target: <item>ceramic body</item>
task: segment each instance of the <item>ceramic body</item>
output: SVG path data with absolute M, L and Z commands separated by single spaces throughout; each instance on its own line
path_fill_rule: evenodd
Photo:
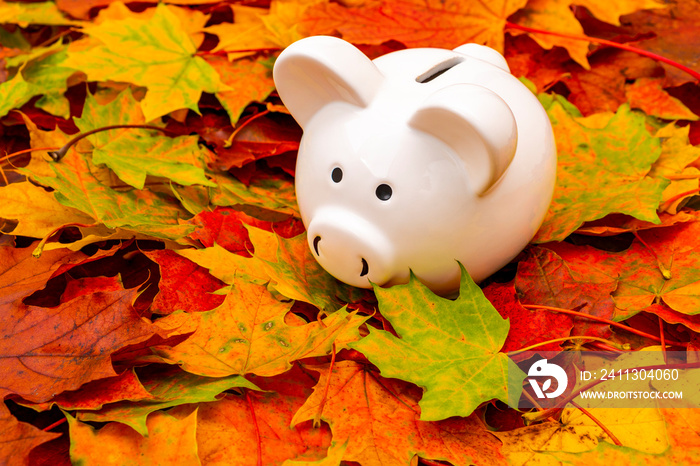
M 307 229 L 310 250 L 321 265 L 339 280 L 358 287 L 369 287 L 371 282 L 384 286 L 407 282 L 410 270 L 431 289 L 444 295 L 459 289 L 460 261 L 478 282 L 508 263 L 531 240 L 544 218 L 552 196 L 556 170 L 556 150 L 549 119 L 534 95 L 510 73 L 503 57 L 492 49 L 471 43 L 454 49 L 411 49 L 394 52 L 371 61 L 351 44 L 333 37 L 318 36 L 300 40 L 282 52 L 274 67 L 274 80 L 283 102 L 304 130 L 296 168 L 296 192 L 302 219 Z

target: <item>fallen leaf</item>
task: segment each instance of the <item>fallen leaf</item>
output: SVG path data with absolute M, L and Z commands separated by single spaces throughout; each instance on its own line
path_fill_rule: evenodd
M 3 440 L 0 443 L 0 462 L 5 465 L 10 466 L 23 466 L 28 463 L 29 452 L 37 446 L 61 435 L 57 433 L 45 432 L 29 424 L 22 422 L 18 422 L 16 418 L 9 412 L 4 402 L 0 403 L 0 436 Z M 5 395 L 8 393 L 4 390 L 0 392 L 0 400 L 4 401 Z
M 73 266 L 86 260 L 88 256 L 81 252 L 74 252 L 63 250 L 48 252 L 41 257 L 37 258 L 32 255 L 33 248 L 29 247 L 23 249 L 6 246 L 0 246 L 0 309 L 10 313 L 12 305 L 19 305 L 21 299 L 44 287 L 49 279 L 64 272 Z
M 700 73 L 700 58 L 696 52 L 700 43 L 700 36 L 694 25 L 698 19 L 700 12 L 697 8 L 695 2 L 680 1 L 669 4 L 668 9 L 643 10 L 627 15 L 624 19 L 625 26 L 623 30 L 632 35 L 650 32 L 654 34 L 652 38 L 644 39 L 636 44 L 641 49 L 656 53 L 690 68 Z M 666 73 L 666 85 L 676 86 L 694 79 L 692 76 L 676 67 L 663 62 L 661 63 Z
M 225 391 L 234 388 L 243 387 L 253 389 L 258 388 L 239 375 L 219 378 L 202 377 L 184 372 L 175 367 L 164 366 L 157 369 L 152 369 L 138 378 L 145 389 L 151 394 L 153 398 L 141 401 L 127 401 L 123 400 L 113 403 L 107 404 L 97 411 L 91 410 L 78 412 L 76 417 L 79 421 L 90 422 L 111 422 L 115 421 L 129 427 L 139 434 L 144 436 L 149 435 L 148 418 L 152 413 L 165 409 L 192 403 L 211 402 L 221 398 L 221 394 Z
M 153 15 L 132 13 L 123 19 L 109 19 L 97 24 L 88 24 L 82 29 L 95 43 L 91 47 L 82 49 L 75 47 L 69 48 L 66 66 L 84 71 L 90 80 L 131 82 L 149 89 L 141 104 L 146 121 L 151 121 L 158 117 L 179 109 L 186 108 L 198 111 L 197 104 L 202 92 L 214 93 L 224 88 L 215 70 L 200 57 L 195 56 L 196 48 L 192 40 L 183 30 L 180 20 L 163 4 L 158 4 Z
M 180 310 L 190 312 L 207 311 L 220 305 L 225 297 L 213 293 L 225 286 L 223 282 L 210 275 L 205 269 L 177 254 L 174 250 L 162 250 L 142 251 L 146 256 L 158 264 L 160 268 L 161 278 L 158 284 L 159 291 L 152 302 L 151 311 L 160 314 L 168 314 Z
M 92 163 L 107 165 L 123 181 L 136 188 L 143 190 L 147 175 L 163 177 L 182 185 L 190 185 L 195 184 L 213 187 L 217 185 L 205 177 L 204 167 L 206 160 L 210 158 L 210 151 L 199 145 L 197 136 L 163 137 L 161 133 L 154 134 L 153 130 L 134 128 L 116 128 L 105 131 L 100 131 L 86 138 L 92 145 Z M 81 117 L 75 119 L 75 123 L 83 133 L 114 125 L 137 125 L 145 123 L 141 107 L 128 90 L 121 92 L 112 102 L 101 106 L 94 97 L 88 92 Z
M 633 83 L 625 85 L 625 94 L 631 108 L 639 108 L 647 114 L 670 120 L 678 119 L 693 120 L 698 120 L 700 117 L 692 112 L 679 100 L 669 95 L 662 87 L 662 79 L 644 78 L 639 78 Z
M 420 1 L 416 0 L 376 0 L 360 6 L 345 7 L 337 3 L 321 3 L 307 10 L 299 25 L 305 35 L 327 35 L 338 31 L 346 41 L 358 44 L 379 44 L 391 40 L 399 41 L 409 47 L 437 47 L 451 49 L 470 42 L 485 44 L 503 53 L 503 30 L 508 17 L 526 4 L 526 0 L 503 0 L 487 4 L 458 0 L 441 1 L 437 0 Z
M 520 300 L 523 304 L 535 304 L 579 311 L 593 316 L 611 319 L 615 314 L 615 303 L 611 295 L 617 289 L 617 279 L 610 277 L 593 277 L 582 274 L 582 282 L 574 278 L 568 264 L 553 251 L 543 248 L 531 248 L 527 258 L 519 263 L 515 284 Z M 607 338 L 612 334 L 608 325 L 576 318 L 571 335 L 585 335 Z M 585 265 L 581 264 L 580 267 L 585 271 Z
M 501 351 L 505 353 L 518 350 L 535 345 L 539 351 L 561 351 L 562 341 L 542 343 L 569 335 L 573 326 L 573 319 L 569 316 L 543 310 L 531 310 L 525 309 L 517 298 L 514 282 L 509 283 L 491 283 L 483 291 L 485 296 L 504 319 L 508 319 L 510 326 L 508 335 Z
M 92 381 L 85 384 L 77 390 L 66 391 L 42 403 L 23 403 L 17 400 L 18 404 L 37 410 L 48 410 L 55 405 L 64 410 L 99 410 L 106 404 L 112 403 L 124 400 L 133 401 L 144 401 L 155 400 L 154 396 L 147 391 L 139 381 L 133 370 L 128 370 L 119 375 Z
M 19 222 L 17 226 L 10 230 L 3 229 L 6 233 L 37 238 L 42 238 L 67 224 L 90 224 L 95 220 L 76 209 L 64 206 L 57 201 L 52 193 L 29 182 L 15 183 L 0 188 L 0 218 Z
M 610 213 L 624 213 L 652 223 L 660 223 L 656 211 L 667 182 L 648 176 L 651 166 L 661 155 L 660 142 L 648 133 L 643 116 L 634 113 L 624 106 L 615 114 L 608 114 L 585 118 L 573 116 L 557 101 L 552 101 L 547 111 L 552 121 L 557 143 L 558 161 L 557 180 L 553 200 L 543 224 L 533 240 L 538 243 L 561 240 L 577 229 L 584 222 L 599 219 Z
M 300 325 L 288 325 L 284 318 L 291 308 L 291 304 L 277 301 L 264 286 L 256 285 L 242 281 L 236 281 L 222 304 L 214 310 L 189 315 L 178 313 L 159 320 L 157 324 L 165 329 L 174 328 L 192 329 L 193 335 L 177 346 L 153 348 L 155 353 L 179 365 L 186 371 L 208 377 L 221 377 L 234 374 L 243 375 L 273 376 L 288 371 L 296 360 L 329 354 L 334 347 L 338 351 L 349 343 L 360 338 L 358 327 L 367 319 L 341 309 L 318 321 Z
M 244 109 L 251 103 L 264 101 L 275 88 L 272 78 L 271 69 L 267 62 L 261 58 L 254 59 L 248 58 L 242 58 L 232 62 L 222 57 L 215 55 L 209 55 L 204 58 L 210 66 L 218 73 L 223 84 L 227 86 L 232 90 L 220 90 L 216 95 L 229 116 L 231 124 L 235 125 Z
M 510 464 L 533 464 L 556 465 L 561 464 L 557 458 L 561 453 L 575 454 L 595 450 L 600 444 L 612 442 L 598 425 L 580 411 L 568 406 L 562 413 L 561 422 L 544 422 L 506 432 L 496 432 L 495 435 L 504 442 L 503 452 Z M 660 453 L 666 448 L 664 422 L 658 409 L 618 409 L 591 409 L 599 420 L 618 437 L 624 438 L 625 447 L 637 448 L 642 451 Z
M 181 419 L 164 412 L 154 412 L 147 419 L 148 435 L 143 436 L 127 426 L 119 423 L 110 423 L 98 430 L 88 424 L 78 421 L 69 414 L 65 414 L 70 428 L 71 446 L 70 454 L 72 462 L 87 465 L 119 465 L 130 464 L 138 458 L 140 464 L 156 464 L 201 465 L 197 452 L 196 436 L 197 424 L 197 409 L 193 409 L 189 415 Z
M 417 401 L 420 397 L 420 390 L 401 381 L 381 378 L 363 366 L 351 361 L 336 362 L 332 370 L 327 366 L 313 366 L 308 368 L 320 373 L 321 377 L 312 394 L 294 416 L 292 426 L 313 419 L 320 412 L 320 418 L 330 425 L 334 442 L 331 447 L 347 443 L 343 459 L 361 464 L 402 465 L 412 464 L 417 457 L 447 461 L 456 465 L 479 464 L 506 464 L 499 450 L 501 445 L 474 415 L 467 418 L 453 418 L 437 422 L 427 422 L 420 419 Z M 328 393 L 324 389 L 328 383 Z
M 97 290 L 52 308 L 21 305 L 4 305 L 1 309 L 0 331 L 3 337 L 0 347 L 0 354 L 4 354 L 2 372 L 8 376 L 4 378 L 4 388 L 30 401 L 43 402 L 66 390 L 72 390 L 89 381 L 116 375 L 110 361 L 111 353 L 127 345 L 143 341 L 157 332 L 158 328 L 140 318 L 130 305 L 136 296 L 136 289 L 113 292 L 104 292 Z
M 56 199 L 63 205 L 77 209 L 93 218 L 95 222 L 100 222 L 109 228 L 120 227 L 168 239 L 179 239 L 192 231 L 192 227 L 178 223 L 180 218 L 189 216 L 172 198 L 149 191 L 141 190 L 118 191 L 103 183 L 98 176 L 105 177 L 110 175 L 104 172 L 100 175 L 100 170 L 85 156 L 71 151 L 61 161 L 50 165 L 55 176 L 51 177 L 33 176 L 37 181 L 56 190 Z
M 439 420 L 454 416 L 469 416 L 480 403 L 496 398 L 507 402 L 508 377 L 507 372 L 508 356 L 499 352 L 508 334 L 509 323 L 501 317 L 462 267 L 462 275 L 459 298 L 453 301 L 435 295 L 412 275 L 408 284 L 394 286 L 387 289 L 375 287 L 380 313 L 391 323 L 399 338 L 386 331 L 371 328 L 368 336 L 350 346 L 362 353 L 379 368 L 384 377 L 397 377 L 423 387 L 424 393 L 420 402 L 421 420 Z
M 331 312 L 339 307 L 336 296 L 341 289 L 348 286 L 340 284 L 314 260 L 308 247 L 305 234 L 287 239 L 251 226 L 248 230 L 255 253 L 251 259 L 227 251 L 218 245 L 200 250 L 179 250 L 179 254 L 208 269 L 212 275 L 229 284 L 233 284 L 236 279 L 241 279 L 258 284 L 269 283 L 270 288 L 291 299 L 304 301 Z
M 290 372 L 276 377 L 261 380 L 261 386 L 266 392 L 246 392 L 240 396 L 229 394 L 220 401 L 200 405 L 197 431 L 198 451 L 203 464 L 234 466 L 248 466 L 253 464 L 280 465 L 287 459 L 316 460 L 324 457 L 331 441 L 330 431 L 324 422 L 319 428 L 313 428 L 310 422 L 292 426 L 292 416 L 302 405 L 310 393 L 309 384 L 312 380 L 297 367 Z

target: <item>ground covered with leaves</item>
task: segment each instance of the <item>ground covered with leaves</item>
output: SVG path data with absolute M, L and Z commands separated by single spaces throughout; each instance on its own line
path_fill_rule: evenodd
M 0 464 L 163 464 L 290 465 L 697 464 L 700 460 L 700 409 L 667 408 L 579 410 L 575 405 L 526 414 L 507 407 L 506 352 L 524 349 L 634 351 L 653 348 L 687 352 L 687 364 L 697 364 L 700 326 L 700 147 L 699 1 L 512 0 L 495 2 L 414 0 L 255 0 L 251 2 L 58 0 L 39 3 L 0 1 L 0 397 Z M 270 71 L 279 52 L 297 39 L 314 34 L 333 34 L 354 43 L 372 58 L 404 47 L 455 47 L 468 42 L 484 43 L 504 53 L 513 72 L 536 92 L 552 120 L 559 156 L 558 181 L 550 211 L 535 239 L 515 261 L 477 287 L 465 274 L 458 299 L 437 297 L 416 281 L 386 289 L 360 290 L 339 283 L 319 267 L 309 252 L 294 198 L 294 163 L 301 132 L 276 95 Z

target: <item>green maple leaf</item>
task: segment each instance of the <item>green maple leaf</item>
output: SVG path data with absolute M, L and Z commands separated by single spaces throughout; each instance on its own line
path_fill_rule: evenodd
M 50 113 L 65 118 L 69 116 L 69 102 L 63 94 L 67 88 L 67 79 L 77 71 L 63 65 L 66 57 L 65 47 L 60 42 L 48 47 L 41 47 L 32 49 L 27 53 L 6 59 L 7 68 L 19 67 L 19 70 L 12 79 L 0 84 L 0 116 L 4 115 L 12 109 L 19 107 L 37 95 L 43 95 L 34 105 Z
M 123 19 L 108 19 L 98 24 L 87 24 L 82 31 L 100 43 L 88 48 L 75 46 L 69 50 L 66 65 L 84 71 L 90 80 L 127 82 L 147 87 L 148 91 L 142 103 L 145 119 L 149 121 L 175 110 L 186 108 L 198 111 L 197 104 L 202 92 L 214 93 L 224 88 L 216 71 L 204 60 L 196 55 L 196 46 L 190 37 L 183 29 L 179 18 L 162 3 L 156 7 L 152 17 L 132 13 Z
M 20 71 L 13 78 L 0 84 L 0 117 L 5 116 L 9 111 L 22 105 L 31 99 L 31 97 L 35 95 L 35 91 L 32 85 L 25 80 Z
M 204 172 L 205 160 L 209 155 L 209 151 L 198 144 L 198 136 L 165 137 L 161 133 L 151 137 L 152 130 L 133 128 L 118 128 L 105 131 L 101 131 L 87 137 L 93 146 L 92 159 L 94 163 L 106 165 L 114 171 L 121 180 L 139 189 L 143 189 L 147 174 L 164 177 L 182 185 L 198 184 L 212 187 L 217 185 L 207 179 Z M 75 123 L 82 132 L 112 125 L 137 124 L 144 124 L 144 117 L 140 107 L 129 91 L 120 93 L 116 99 L 106 105 L 100 105 L 92 95 L 88 94 L 81 118 L 76 118 Z
M 29 24 L 58 25 L 80 25 L 84 22 L 69 19 L 64 16 L 57 6 L 55 2 L 50 1 L 46 2 L 31 3 L 21 2 L 0 2 L 0 23 L 17 23 L 24 28 Z
M 549 211 L 534 241 L 541 242 L 562 240 L 577 229 L 584 222 L 599 219 L 611 213 L 621 213 L 654 223 L 660 222 L 656 212 L 668 181 L 650 176 L 650 170 L 661 154 L 660 141 L 647 131 L 644 114 L 632 112 L 627 105 L 622 105 L 615 114 L 599 114 L 584 118 L 577 116 L 570 106 L 563 106 L 559 100 L 545 99 L 544 105 L 553 124 L 558 154 L 557 184 Z
M 425 390 L 419 405 L 421 409 L 421 420 L 439 420 L 454 416 L 468 416 L 480 403 L 496 398 L 507 403 L 508 361 L 506 354 L 499 352 L 508 334 L 509 322 L 501 318 L 462 266 L 462 277 L 459 297 L 454 301 L 437 296 L 412 275 L 408 284 L 395 286 L 387 289 L 374 286 L 381 314 L 391 322 L 399 338 L 386 331 L 371 328 L 368 336 L 350 346 L 361 352 L 380 369 L 382 376 L 396 378 L 416 384 Z
M 54 195 L 61 204 L 77 209 L 93 218 L 96 223 L 101 223 L 110 228 L 120 227 L 132 231 L 166 239 L 178 239 L 190 233 L 195 227 L 181 224 L 179 219 L 190 217 L 173 198 L 161 194 L 143 190 L 118 191 L 102 182 L 107 178 L 106 168 L 101 170 L 90 161 L 87 156 L 71 151 L 61 161 L 50 165 L 55 177 L 33 176 L 36 181 L 57 191 Z M 28 170 L 24 170 L 30 176 L 34 175 Z

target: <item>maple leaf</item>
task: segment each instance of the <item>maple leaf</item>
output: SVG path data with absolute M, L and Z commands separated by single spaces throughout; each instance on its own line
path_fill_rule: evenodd
M 310 357 L 327 355 L 336 344 L 337 350 L 360 338 L 358 327 L 367 319 L 341 309 L 316 322 L 292 325 L 285 322 L 286 315 L 291 308 L 291 304 L 278 301 L 262 286 L 240 281 L 236 281 L 223 303 L 218 307 L 210 311 L 191 314 L 176 313 L 159 320 L 157 324 L 165 329 L 176 328 L 180 331 L 195 331 L 188 339 L 173 347 L 154 347 L 155 353 L 179 365 L 188 372 L 211 377 L 220 377 L 235 374 L 243 375 L 252 373 L 261 376 L 273 376 L 289 370 L 293 361 Z
M 531 28 L 557 33 L 563 33 L 567 35 L 583 36 L 585 32 L 570 7 L 572 1 L 566 0 L 528 0 L 527 4 L 510 19 L 517 24 Z M 613 4 L 609 2 L 597 0 L 578 0 L 576 4 L 587 8 L 597 18 L 611 24 L 619 25 L 621 16 L 643 9 L 662 8 L 666 6 L 653 0 L 632 0 L 618 1 Z M 585 68 L 589 68 L 587 57 L 590 45 L 584 40 L 541 34 L 535 34 L 531 37 L 545 49 L 550 49 L 555 46 L 565 47 L 573 59 Z
M 233 284 L 237 278 L 259 284 L 269 283 L 269 287 L 290 299 L 299 300 L 313 304 L 322 309 L 332 312 L 339 307 L 335 297 L 338 292 L 348 286 L 340 284 L 317 263 L 309 250 L 305 234 L 287 239 L 254 227 L 247 227 L 255 252 L 251 259 L 229 252 L 219 245 L 199 250 L 179 250 L 179 254 L 208 269 L 212 275 L 229 284 Z
M 69 48 L 66 66 L 82 70 L 87 74 L 89 80 L 129 82 L 149 88 L 141 104 L 146 122 L 175 110 L 186 108 L 198 111 L 197 104 L 202 92 L 214 93 L 224 88 L 215 70 L 201 57 L 195 56 L 196 48 L 192 40 L 182 28 L 180 20 L 163 4 L 158 4 L 153 13 L 125 13 L 123 19 L 108 19 L 98 24 L 84 25 L 83 32 L 99 43 L 87 48 L 79 49 L 80 41 Z
M 664 191 L 662 197 L 662 209 L 673 214 L 677 213 L 678 207 L 699 185 L 698 180 L 700 172 L 697 167 L 689 166 L 700 158 L 700 148 L 689 144 L 689 128 L 679 128 L 672 124 L 668 124 L 657 131 L 654 135 L 662 140 L 660 158 L 652 165 L 649 175 L 653 177 L 666 178 L 671 180 L 668 186 Z M 686 192 L 686 196 L 678 196 Z
M 509 321 L 510 325 L 508 336 L 501 351 L 506 352 L 517 351 L 536 344 L 539 351 L 560 351 L 561 342 L 554 342 L 542 345 L 540 343 L 569 335 L 573 324 L 573 319 L 568 316 L 545 311 L 534 311 L 525 309 L 517 298 L 513 282 L 507 284 L 493 283 L 484 288 L 484 294 L 501 316 Z
M 110 228 L 120 227 L 167 239 L 178 239 L 188 234 L 193 228 L 179 223 L 180 218 L 189 216 L 172 198 L 149 191 L 132 190 L 128 191 L 118 191 L 104 184 L 101 179 L 110 176 L 103 169 L 102 173 L 86 156 L 74 153 L 70 153 L 59 162 L 50 165 L 55 177 L 33 176 L 37 181 L 56 190 L 56 199 L 63 205 L 77 209 L 93 218 L 95 222 L 99 222 Z
M 22 422 L 18 422 L 16 418 L 12 416 L 4 403 L 0 403 L 0 436 L 3 440 L 0 443 L 0 462 L 8 466 L 17 466 L 29 464 L 28 459 L 29 452 L 35 447 L 52 439 L 57 438 L 61 434 L 55 433 L 45 432 L 29 424 Z M 8 393 L 4 390 L 0 392 L 0 400 L 4 400 L 5 396 Z
M 134 402 L 122 400 L 114 403 L 105 404 L 102 408 L 96 411 L 91 410 L 78 412 L 76 418 L 81 421 L 108 422 L 115 421 L 128 426 L 141 435 L 149 435 L 148 420 L 149 416 L 156 411 L 186 404 L 202 402 L 211 402 L 217 400 L 223 392 L 232 388 L 243 387 L 255 390 L 256 386 L 242 377 L 236 375 L 218 378 L 202 377 L 184 372 L 176 368 L 166 366 L 158 370 L 152 370 L 139 377 L 140 382 L 153 398 Z
M 583 222 L 599 219 L 610 213 L 624 213 L 654 223 L 660 223 L 656 211 L 668 181 L 648 176 L 651 166 L 659 157 L 661 152 L 659 140 L 651 136 L 646 129 L 644 117 L 631 112 L 626 106 L 622 106 L 616 114 L 600 114 L 584 118 L 574 116 L 558 101 L 550 99 L 545 105 L 552 120 L 557 144 L 558 160 L 557 182 L 552 203 L 543 224 L 533 241 L 538 242 L 561 240 L 577 229 Z
M 699 313 L 698 300 L 700 283 L 695 271 L 699 260 L 695 239 L 700 228 L 700 223 L 695 221 L 661 229 L 642 231 L 638 233 L 640 240 L 635 240 L 627 250 L 617 253 L 604 252 L 590 247 L 573 247 L 560 242 L 546 245 L 568 263 L 577 262 L 579 271 L 576 275 L 606 277 L 618 280 L 618 285 L 612 295 L 616 306 L 614 320 L 624 320 L 652 305 L 657 300 L 661 300 L 674 310 L 686 314 L 693 315 Z
M 343 459 L 364 464 L 399 465 L 411 464 L 417 456 L 448 461 L 455 465 L 478 464 L 488 459 L 489 464 L 499 464 L 504 462 L 499 450 L 500 445 L 474 415 L 464 419 L 455 418 L 437 422 L 419 421 L 417 401 L 420 396 L 420 390 L 396 380 L 382 379 L 351 360 L 335 363 L 331 372 L 328 366 L 311 366 L 307 368 L 320 372 L 321 377 L 312 394 L 292 418 L 292 426 L 313 419 L 322 406 L 321 419 L 329 423 L 333 434 L 334 445 L 339 446 L 347 443 Z M 324 387 L 330 386 L 326 395 Z
M 68 79 L 78 71 L 64 65 L 67 56 L 66 51 L 67 47 L 59 42 L 47 47 L 40 47 L 31 49 L 26 53 L 7 59 L 7 67 L 20 67 L 13 80 L 20 78 L 25 81 L 26 85 L 21 100 L 15 101 L 15 108 L 26 102 L 35 95 L 43 96 L 33 104 L 38 108 L 42 109 L 49 113 L 66 118 L 69 116 L 69 101 L 64 95 L 68 85 Z M 6 110 L 0 107 L 0 114 Z M 15 98 L 19 97 L 15 93 Z
M 98 132 L 86 137 L 92 145 L 92 161 L 97 164 L 103 164 L 111 168 L 121 180 L 138 189 L 143 189 L 147 175 L 164 177 L 182 185 L 198 184 L 212 187 L 217 185 L 205 177 L 204 170 L 205 160 L 209 158 L 210 151 L 198 145 L 198 136 L 183 136 L 171 138 L 159 136 L 149 136 L 149 130 L 135 128 L 117 128 Z M 81 117 L 74 120 L 77 127 L 84 133 L 104 127 L 115 125 L 144 124 L 144 118 L 140 107 L 129 91 L 123 91 L 112 102 L 101 106 L 91 94 L 87 95 Z
M 0 116 L 5 116 L 9 111 L 22 105 L 31 99 L 32 96 L 35 95 L 33 86 L 24 79 L 21 72 L 18 72 L 11 80 L 0 83 Z
M 700 71 L 700 59 L 696 52 L 700 43 L 700 36 L 694 25 L 697 21 L 699 12 L 696 3 L 692 1 L 680 1 L 669 4 L 669 8 L 662 10 L 642 10 L 626 16 L 623 30 L 633 36 L 637 34 L 652 33 L 650 38 L 644 38 L 638 43 L 639 47 L 658 54 L 688 67 L 696 71 Z M 667 86 L 678 86 L 692 79 L 690 75 L 674 66 L 661 62 L 666 75 Z
M 412 275 L 408 284 L 395 286 L 388 289 L 374 287 L 381 314 L 390 321 L 400 338 L 395 337 L 387 331 L 371 328 L 368 336 L 349 346 L 361 352 L 380 369 L 384 377 L 397 377 L 424 387 L 424 395 L 420 402 L 421 420 L 438 420 L 453 416 L 468 416 L 480 403 L 493 399 L 507 400 L 507 355 L 499 352 L 507 336 L 509 325 L 507 320 L 503 320 L 463 268 L 459 296 L 455 301 L 436 296 Z
M 323 424 L 317 429 L 309 422 L 291 426 L 292 415 L 300 408 L 309 395 L 309 382 L 313 383 L 308 374 L 296 367 L 291 371 L 279 376 L 260 380 L 263 392 L 246 391 L 244 396 L 229 395 L 218 401 L 199 406 L 199 420 L 197 428 L 199 456 L 204 464 L 225 464 L 235 466 L 248 466 L 252 464 L 279 465 L 288 459 L 317 460 L 324 457 L 331 441 L 331 436 L 327 425 Z
M 42 257 L 38 258 L 33 257 L 31 248 L 20 249 L 4 245 L 0 247 L 0 307 L 5 312 L 9 312 L 9 305 L 18 304 L 21 299 L 44 287 L 49 279 L 64 272 L 73 266 L 86 260 L 87 256 L 80 252 L 74 252 L 63 250 L 49 252 Z
M 579 309 L 583 312 L 598 317 L 610 319 L 615 315 L 615 304 L 611 295 L 617 287 L 618 283 L 614 277 L 594 277 L 586 271 L 586 263 L 569 264 L 553 252 L 544 248 L 534 248 L 529 251 L 528 257 L 519 263 L 515 284 L 521 302 L 525 304 L 535 304 L 567 309 Z M 578 320 L 572 332 L 573 335 L 592 335 L 606 338 L 610 336 L 610 326 Z M 569 266 L 578 265 L 582 282 L 575 279 Z
M 531 460 L 545 462 L 552 453 L 566 452 L 579 453 L 594 450 L 599 444 L 610 442 L 609 438 L 597 424 L 576 408 L 568 407 L 562 412 L 561 422 L 549 422 L 525 427 L 506 432 L 493 433 L 504 442 L 503 452 L 512 464 L 524 464 Z M 594 416 L 599 420 L 617 437 L 624 440 L 623 445 L 647 452 L 661 453 L 667 448 L 663 418 L 659 410 L 648 408 L 630 409 L 626 408 L 604 409 L 590 409 Z
M 231 5 L 235 23 L 222 23 L 207 27 L 206 31 L 219 37 L 219 42 L 213 52 L 226 51 L 230 61 L 258 51 L 282 49 L 307 35 L 299 31 L 299 24 L 307 9 L 317 4 L 326 3 L 327 0 L 271 0 L 269 10 L 261 8 L 242 5 Z
M 661 79 L 645 78 L 639 78 L 633 83 L 625 85 L 625 94 L 630 107 L 640 109 L 649 115 L 656 116 L 663 119 L 672 120 L 676 119 L 697 120 L 700 118 L 691 111 L 680 100 L 673 97 L 663 90 Z
M 2 229 L 8 233 L 12 230 L 12 234 L 38 238 L 42 238 L 66 224 L 92 224 L 93 219 L 76 209 L 65 206 L 57 202 L 53 194 L 29 182 L 11 184 L 0 188 L 0 218 L 18 222 L 16 227 L 10 230 Z
M 55 405 L 64 410 L 98 410 L 107 404 L 124 400 L 133 401 L 148 401 L 155 400 L 154 396 L 146 390 L 133 370 L 128 370 L 119 375 L 92 381 L 85 384 L 77 390 L 66 391 L 52 398 L 48 401 L 39 403 L 29 403 L 19 400 L 15 400 L 19 404 L 40 411 L 51 409 Z
M 79 25 L 84 24 L 80 21 L 71 20 L 63 15 L 55 3 L 50 1 L 33 3 L 15 2 L 3 2 L 0 5 L 0 16 L 4 23 L 17 23 L 23 27 L 25 27 L 30 24 L 57 25 Z
M 229 87 L 233 90 L 223 90 L 216 93 L 217 97 L 229 115 L 231 124 L 235 125 L 244 109 L 253 101 L 261 102 L 266 99 L 275 88 L 271 73 L 271 69 L 263 59 L 242 58 L 232 62 L 215 55 L 205 56 L 206 61 L 217 71 L 223 84 Z
M 247 185 L 233 177 L 216 172 L 206 173 L 213 181 L 217 183 L 217 187 L 210 190 L 211 196 L 211 203 L 216 206 L 231 206 L 239 204 L 248 204 L 278 212 L 294 214 L 299 216 L 295 193 L 294 183 L 287 178 L 267 175 L 263 177 L 257 177 Z M 270 196 L 270 192 L 274 192 L 275 196 Z
M 219 306 L 225 297 L 212 293 L 224 287 L 224 283 L 210 275 L 205 269 L 182 257 L 173 250 L 165 250 L 143 251 L 144 255 L 158 264 L 160 268 L 161 278 L 158 284 L 159 291 L 150 307 L 152 312 L 162 314 L 168 314 L 178 310 L 189 311 L 205 311 Z
M 437 47 L 451 49 L 470 42 L 485 44 L 503 53 L 503 31 L 507 17 L 526 5 L 526 0 L 504 0 L 486 3 L 457 0 L 440 1 L 436 0 L 379 0 L 362 6 L 344 7 L 337 3 L 321 3 L 306 10 L 300 25 L 304 33 L 308 35 L 332 34 L 336 30 L 349 42 L 361 44 L 379 44 L 391 40 L 397 40 L 409 47 Z
M 196 441 L 197 411 L 195 407 L 189 415 L 180 419 L 166 412 L 154 412 L 147 420 L 147 436 L 143 436 L 129 427 L 119 423 L 110 423 L 98 430 L 88 424 L 79 421 L 67 414 L 71 444 L 70 455 L 73 462 L 80 464 L 125 465 L 137 458 L 143 463 L 158 464 L 200 465 Z
M 137 293 L 134 289 L 111 292 L 95 291 L 52 308 L 22 305 L 0 307 L 2 315 L 0 326 L 3 337 L 0 348 L 2 371 L 9 376 L 4 378 L 4 388 L 30 401 L 44 401 L 65 390 L 72 390 L 91 380 L 116 375 L 110 361 L 111 353 L 124 346 L 145 340 L 157 332 L 158 328 L 142 320 L 130 305 Z

